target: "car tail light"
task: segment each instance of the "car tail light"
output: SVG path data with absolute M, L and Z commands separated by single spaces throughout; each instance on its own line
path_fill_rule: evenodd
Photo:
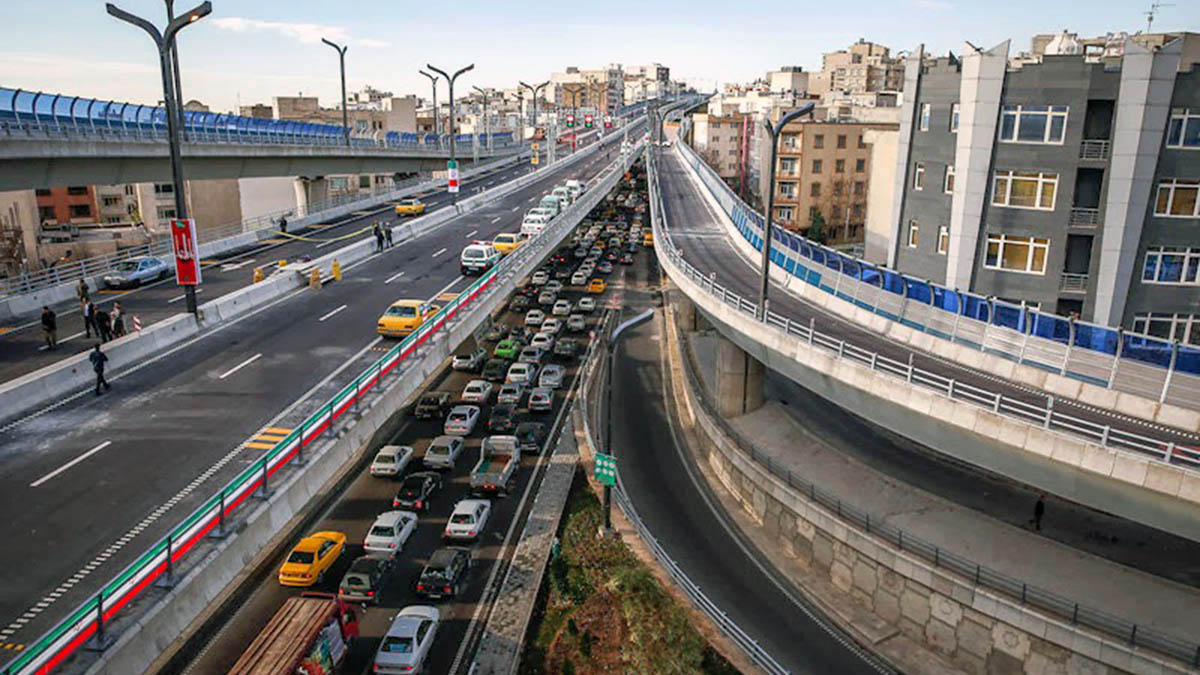
M 452 591 L 452 587 L 450 586 L 444 586 L 443 589 L 444 593 L 450 594 Z
M 389 544 L 389 548 L 395 549 L 397 546 L 397 544 L 393 542 Z
M 393 507 L 399 507 L 400 505 L 400 500 L 398 497 L 393 499 Z
M 366 595 L 369 597 L 373 597 L 375 593 L 373 592 L 375 591 L 367 591 Z
M 423 508 L 424 506 L 423 500 L 417 500 L 415 504 L 415 507 L 419 509 Z
M 468 532 L 469 536 L 473 536 L 472 537 L 476 535 L 476 531 L 472 531 L 474 530 Z

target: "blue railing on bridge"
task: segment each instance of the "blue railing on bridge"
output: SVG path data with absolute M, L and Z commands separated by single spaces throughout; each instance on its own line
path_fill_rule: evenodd
M 0 123 L 10 134 L 12 130 L 53 128 L 60 131 L 100 134 L 129 135 L 160 137 L 167 133 L 166 109 L 158 106 L 92 99 L 74 96 L 0 87 Z M 188 139 L 250 144 L 338 145 L 344 144 L 344 126 L 259 118 L 201 111 L 184 111 L 184 132 Z M 356 147 L 444 147 L 447 138 L 432 134 L 389 132 L 374 132 L 368 135 L 351 135 L 351 144 Z M 507 145 L 513 142 L 512 132 L 491 133 L 491 145 Z M 472 146 L 475 136 L 463 133 L 455 140 L 459 145 Z M 478 142 L 486 145 L 486 136 L 478 135 Z

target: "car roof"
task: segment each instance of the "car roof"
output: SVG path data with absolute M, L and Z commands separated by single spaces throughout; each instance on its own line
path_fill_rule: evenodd
M 373 521 L 378 524 L 393 524 L 397 523 L 404 518 L 404 511 L 394 510 L 396 511 L 389 511 L 382 513 Z
M 460 412 L 465 413 L 473 411 L 478 412 L 479 408 L 477 406 L 469 405 L 456 405 L 451 411 L 451 413 L 455 413 Z
M 474 511 L 477 506 L 481 504 L 488 505 L 490 508 L 490 501 L 485 499 L 465 499 L 457 503 L 454 510 L 455 513 L 464 512 L 469 512 Z
M 446 435 L 441 435 L 434 438 L 431 444 L 435 444 L 446 445 L 456 443 L 461 443 L 462 441 L 461 437 Z
M 395 301 L 390 306 L 407 306 L 418 307 L 426 303 L 422 300 L 410 299 L 403 299 Z
M 442 548 L 435 551 L 430 558 L 428 566 L 444 566 L 450 563 L 457 557 L 466 553 L 465 549 L 459 548 Z

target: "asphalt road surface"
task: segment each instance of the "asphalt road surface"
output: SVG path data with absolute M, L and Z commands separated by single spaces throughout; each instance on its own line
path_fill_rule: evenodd
M 449 222 L 435 232 L 378 253 L 346 270 L 344 282 L 327 284 L 319 293 L 301 289 L 271 305 L 189 341 L 175 352 L 112 378 L 112 391 L 97 398 L 89 394 L 0 429 L 0 505 L 7 516 L 0 528 L 0 537 L 17 545 L 0 547 L 0 643 L 27 644 L 74 607 L 245 466 L 257 459 L 262 451 L 243 446 L 284 409 L 356 355 L 385 351 L 392 343 L 375 335 L 376 319 L 391 302 L 401 298 L 433 299 L 466 286 L 454 258 L 468 241 L 518 229 L 522 214 L 549 189 L 569 178 L 588 179 L 607 163 L 602 153 L 569 168 L 548 171 L 544 179 L 503 198 L 487 208 Z M 611 134 L 605 141 L 619 145 L 621 134 Z

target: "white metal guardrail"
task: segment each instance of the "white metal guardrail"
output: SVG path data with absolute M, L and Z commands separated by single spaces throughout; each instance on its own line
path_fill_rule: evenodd
M 673 268 L 699 285 L 706 293 L 738 311 L 747 320 L 765 324 L 790 336 L 798 338 L 841 359 L 853 361 L 883 375 L 904 380 L 909 383 L 1005 416 L 1049 430 L 1064 432 L 1102 446 L 1141 453 L 1194 470 L 1200 470 L 1200 447 L 1185 446 L 1172 441 L 1150 437 L 1075 417 L 1055 410 L 1053 396 L 1048 396 L 1038 404 L 1028 403 L 916 367 L 910 362 L 901 362 L 815 330 L 810 324 L 798 323 L 774 311 L 768 311 L 766 317 L 761 316 L 756 302 L 737 294 L 719 283 L 719 274 L 700 271 L 685 260 L 672 240 L 661 202 L 651 200 L 656 241 L 656 250 Z M 653 183 L 653 192 L 661 200 L 656 162 L 652 160 L 649 180 Z M 660 235 L 663 242 L 662 246 L 657 245 Z

